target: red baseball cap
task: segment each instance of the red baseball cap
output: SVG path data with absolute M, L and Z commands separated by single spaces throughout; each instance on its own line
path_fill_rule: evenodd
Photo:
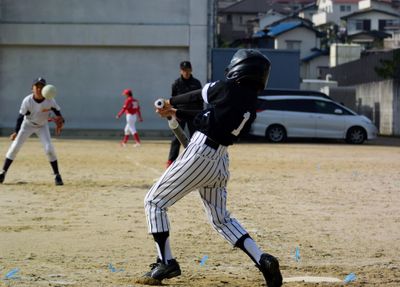
M 130 89 L 127 89 L 123 90 L 122 96 L 123 95 L 132 96 L 132 91 Z

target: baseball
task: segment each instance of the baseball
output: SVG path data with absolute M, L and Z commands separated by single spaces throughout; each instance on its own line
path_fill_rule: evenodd
M 56 87 L 50 84 L 48 84 L 43 87 L 42 92 L 43 97 L 47 99 L 54 99 L 52 98 L 56 97 L 57 93 Z
M 160 108 L 159 109 L 163 108 L 165 103 L 164 102 L 165 100 L 161 98 L 159 99 L 157 99 L 154 104 L 156 108 Z

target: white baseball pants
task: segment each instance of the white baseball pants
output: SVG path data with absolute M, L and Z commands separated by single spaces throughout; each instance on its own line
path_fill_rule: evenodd
M 127 114 L 126 117 L 126 125 L 124 130 L 124 134 L 129 136 L 130 132 L 133 136 L 136 132 L 137 133 L 135 125 L 137 120 L 137 118 L 136 114 Z
M 7 158 L 14 160 L 17 154 L 27 139 L 34 133 L 39 137 L 42 143 L 47 157 L 50 162 L 57 160 L 56 153 L 51 141 L 51 138 L 48 124 L 41 126 L 35 126 L 24 120 L 16 138 L 12 143 L 6 155 Z
M 226 187 L 229 176 L 229 159 L 227 151 L 227 147 L 219 145 L 217 150 L 205 144 L 207 136 L 197 131 L 192 137 L 188 146 L 183 152 L 164 173 L 161 177 L 152 187 L 147 194 L 144 201 L 149 233 L 167 232 L 170 228 L 166 209 L 192 191 L 198 189 L 201 197 L 209 220 L 214 229 L 222 236 L 233 245 L 247 232 L 235 218 L 230 217 L 229 213 L 226 209 L 226 204 L 227 194 Z

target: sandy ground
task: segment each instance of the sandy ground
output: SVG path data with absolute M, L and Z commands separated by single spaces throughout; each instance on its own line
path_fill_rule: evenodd
M 400 139 L 387 142 L 382 141 L 355 146 L 335 142 L 311 143 L 294 142 L 285 144 L 243 143 L 230 147 L 231 171 L 228 204 L 229 210 L 247 229 L 262 248 L 280 258 L 283 277 L 304 276 L 328 276 L 343 279 L 352 271 L 358 278 L 350 286 L 400 286 Z M 65 186 L 55 187 L 51 170 L 37 138 L 31 138 L 23 147 L 0 189 L 0 286 L 139 286 L 134 280 L 148 270 L 148 265 L 156 259 L 155 246 L 147 231 L 142 201 L 148 189 L 163 171 L 169 146 L 167 141 L 144 141 L 141 147 L 120 148 L 117 140 L 84 140 L 54 139 Z M 183 270 L 182 276 L 162 282 L 167 286 L 265 286 L 262 276 L 245 254 L 233 248 L 213 231 L 207 221 L 199 196 L 193 192 L 169 210 L 172 227 L 171 238 L 173 251 Z M 285 283 L 285 286 L 340 286 L 344 283 L 297 283 Z M 5 155 L 9 142 L 4 136 L 0 141 L 0 155 Z M 19 269 L 14 278 L 4 280 L 5 275 L 15 268 Z M 300 252 L 300 260 L 296 262 L 294 254 L 297 246 Z M 202 267 L 200 260 L 208 255 L 208 259 Z

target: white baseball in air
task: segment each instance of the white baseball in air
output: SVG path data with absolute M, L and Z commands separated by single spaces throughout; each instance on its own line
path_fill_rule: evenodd
M 52 98 L 56 97 L 57 93 L 56 87 L 50 84 L 48 84 L 43 87 L 41 92 L 42 92 L 43 97 L 47 99 L 54 99 Z
M 162 99 L 157 99 L 154 104 L 155 106 L 155 107 L 160 109 L 164 107 L 164 101 L 166 100 Z

